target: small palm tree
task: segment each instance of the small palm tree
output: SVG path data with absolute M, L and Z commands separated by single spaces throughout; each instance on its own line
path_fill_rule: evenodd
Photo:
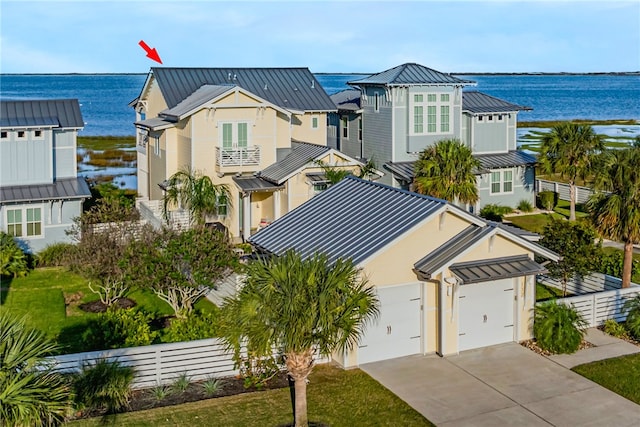
M 256 261 L 248 265 L 246 284 L 237 296 L 227 301 L 223 310 L 227 326 L 225 334 L 228 343 L 236 348 L 246 339 L 248 349 L 264 357 L 272 356 L 274 347 L 280 349 L 285 357 L 286 370 L 295 381 L 295 426 L 304 426 L 308 425 L 306 390 L 308 377 L 314 365 L 315 353 L 330 355 L 334 352 L 352 348 L 363 335 L 365 325 L 378 315 L 378 299 L 351 260 L 339 259 L 332 263 L 325 254 L 318 254 L 306 259 L 291 250 L 281 256 Z
M 229 188 L 226 184 L 214 184 L 209 176 L 201 173 L 197 171 L 193 171 L 189 168 L 184 168 L 171 176 L 167 183 L 167 187 L 164 198 L 164 216 L 168 219 L 168 209 L 169 205 L 177 205 L 188 210 L 192 224 L 199 225 L 203 225 L 209 215 L 225 214 L 230 207 L 231 200 Z M 222 210 L 225 205 L 225 211 Z
M 70 384 L 63 376 L 48 369 L 44 362 L 44 358 L 56 349 L 56 345 L 40 332 L 27 327 L 24 320 L 15 318 L 0 310 L 0 424 L 16 426 L 47 426 L 61 424 L 70 409 L 72 396 Z
M 587 324 L 583 317 L 574 308 L 564 304 L 559 304 L 554 301 L 549 301 L 540 305 L 535 308 L 534 324 L 534 336 L 539 347 L 556 354 L 573 353 L 578 350 L 584 336 Z
M 342 168 L 338 168 L 334 166 L 327 164 L 321 160 L 316 160 L 314 163 L 318 165 L 323 171 L 326 179 L 329 186 L 336 184 L 348 176 L 352 175 L 352 171 L 347 169 Z
M 425 149 L 421 154 L 415 165 L 415 172 L 414 185 L 417 192 L 423 194 L 447 200 L 453 203 L 474 204 L 478 201 L 477 179 L 475 173 L 480 166 L 480 161 L 474 158 L 470 149 L 460 141 L 455 139 L 446 139 L 438 142 L 434 145 Z
M 624 243 L 624 256 L 622 276 L 622 287 L 629 287 L 631 282 L 633 259 L 633 245 L 640 243 L 640 145 L 624 150 L 618 150 L 607 153 L 602 171 L 598 174 L 594 188 L 608 192 L 597 193 L 588 200 L 587 207 L 593 223 L 596 228 L 605 238 Z
M 542 139 L 540 150 L 539 162 L 545 173 L 558 173 L 569 181 L 570 193 L 570 215 L 569 220 L 573 221 L 577 218 L 575 212 L 576 198 L 576 182 L 578 178 L 585 179 L 595 173 L 598 155 L 602 153 L 605 147 L 602 138 L 594 132 L 590 125 L 582 125 L 570 122 L 565 122 L 553 127 Z

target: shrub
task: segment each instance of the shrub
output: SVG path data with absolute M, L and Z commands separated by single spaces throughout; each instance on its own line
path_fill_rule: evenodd
M 620 324 L 616 320 L 612 319 L 607 319 L 604 325 L 603 331 L 608 334 L 617 338 L 628 338 L 628 333 L 624 325 Z
M 543 191 L 538 193 L 537 198 L 537 204 L 539 208 L 544 209 L 548 211 L 552 211 L 556 206 L 558 202 L 558 193 L 551 191 Z
M 616 277 L 620 278 L 622 275 L 624 260 L 624 252 L 620 251 L 613 252 L 603 252 L 598 260 L 597 271 Z M 636 259 L 633 259 L 632 264 L 632 277 L 640 273 L 640 261 Z
M 631 299 L 627 300 L 623 306 L 623 311 L 627 311 L 627 316 L 625 325 L 627 330 L 635 340 L 640 340 L 640 295 L 639 295 Z
M 569 353 L 573 353 L 578 350 L 583 338 L 587 324 L 580 314 L 573 308 L 563 304 L 557 304 L 554 300 L 537 306 L 535 310 L 534 323 L 534 336 L 539 347 L 552 353 L 560 354 Z
M 182 319 L 178 318 L 172 319 L 171 324 L 166 334 L 165 339 L 170 342 L 190 341 L 195 340 L 211 338 L 216 337 L 219 327 L 219 313 L 215 312 L 209 313 L 203 313 L 199 311 L 191 313 L 188 317 Z
M 118 412 L 127 407 L 131 394 L 134 375 L 133 367 L 123 366 L 119 362 L 102 359 L 92 364 L 85 364 L 81 373 L 75 378 L 74 385 L 77 406 L 81 409 L 97 410 L 112 413 Z
M 92 319 L 88 322 L 87 328 L 82 335 L 82 340 L 88 351 L 148 345 L 152 343 L 157 336 L 157 332 L 151 330 L 150 323 L 152 316 L 139 309 L 120 309 L 113 307 L 104 312 Z
M 28 257 L 18 245 L 12 236 L 4 232 L 0 232 L 0 276 L 10 276 L 17 277 L 26 276 L 29 271 L 29 261 Z
M 183 372 L 175 379 L 172 385 L 172 389 L 176 391 L 181 393 L 186 391 L 192 381 L 186 372 Z
M 39 267 L 45 267 L 68 266 L 72 257 L 74 256 L 74 251 L 76 251 L 76 245 L 69 243 L 56 243 L 47 246 L 44 249 L 37 253 L 36 262 Z
M 211 396 L 215 395 L 218 391 L 222 389 L 223 385 L 223 381 L 217 378 L 209 377 L 202 384 L 203 390 L 207 396 Z
M 163 400 L 165 398 L 171 394 L 171 388 L 167 386 L 161 384 L 157 384 L 156 386 L 151 389 L 151 393 L 156 400 L 159 401 Z
M 496 204 L 488 204 L 483 207 L 480 211 L 479 215 L 487 220 L 501 222 L 505 214 L 513 213 L 513 208 L 507 206 L 503 206 Z
M 530 201 L 524 199 L 519 202 L 519 203 L 517 207 L 518 210 L 522 212 L 529 213 L 533 211 L 533 207 Z

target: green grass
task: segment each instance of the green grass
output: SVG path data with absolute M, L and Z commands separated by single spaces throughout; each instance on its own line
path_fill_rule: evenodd
M 558 200 L 558 205 L 554 208 L 554 212 L 558 213 L 566 218 L 569 218 L 570 212 L 570 202 L 563 200 Z M 584 205 L 580 204 L 576 204 L 576 217 L 577 219 L 581 218 L 585 218 L 589 215 L 586 211 Z
M 536 283 L 536 301 L 545 301 L 551 299 L 558 298 L 562 298 L 562 290 L 552 287 L 547 286 L 540 283 Z
M 321 365 L 316 367 L 311 375 L 307 390 L 309 420 L 336 427 L 345 426 L 429 426 L 433 425 L 403 401 L 359 369 L 344 370 L 328 365 Z M 192 403 L 117 415 L 104 420 L 97 418 L 72 422 L 68 426 L 79 427 L 100 426 L 105 420 L 109 425 L 124 426 L 226 426 L 230 427 L 259 426 L 278 426 L 292 422 L 290 395 L 288 389 L 279 389 L 206 400 Z
M 126 148 L 131 148 L 135 147 L 135 137 L 131 136 L 120 137 L 114 136 L 78 136 L 77 143 L 78 148 L 83 148 L 89 150 L 118 150 Z
M 577 366 L 572 369 L 575 372 L 628 399 L 640 405 L 640 353 L 616 358 L 608 359 Z
M 551 216 L 557 219 L 563 218 L 563 216 L 559 214 L 555 213 L 549 214 L 543 213 L 541 214 L 522 215 L 516 216 L 511 216 L 504 218 L 513 225 L 528 231 L 534 232 L 539 234 L 543 234 L 544 228 L 547 224 Z

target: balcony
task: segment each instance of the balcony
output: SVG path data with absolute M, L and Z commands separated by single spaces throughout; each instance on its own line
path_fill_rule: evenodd
M 216 147 L 216 165 L 221 167 L 240 166 L 248 165 L 253 166 L 259 165 L 261 160 L 261 153 L 260 146 L 256 145 L 248 147 L 226 148 Z

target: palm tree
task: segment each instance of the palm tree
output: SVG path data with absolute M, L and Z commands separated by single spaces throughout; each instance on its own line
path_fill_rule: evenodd
M 70 385 L 61 374 L 52 371 L 44 365 L 44 357 L 56 349 L 55 345 L 39 331 L 26 327 L 24 319 L 18 319 L 0 311 L 0 424 L 18 426 L 47 426 L 61 424 L 70 408 L 72 398 Z
M 248 348 L 255 354 L 267 357 L 272 356 L 274 347 L 280 349 L 285 358 L 286 369 L 295 382 L 295 426 L 304 426 L 308 424 L 306 395 L 307 379 L 314 365 L 315 353 L 330 355 L 334 352 L 353 348 L 362 336 L 366 324 L 378 316 L 378 300 L 374 293 L 351 260 L 338 259 L 331 263 L 326 255 L 318 253 L 309 258 L 304 258 L 292 249 L 281 256 L 257 260 L 248 265 L 246 284 L 237 296 L 227 301 L 223 311 L 228 327 L 224 334 L 229 345 L 238 348 L 240 343 L 246 340 Z
M 606 238 L 624 243 L 624 256 L 622 278 L 622 287 L 630 287 L 633 258 L 633 245 L 640 243 L 640 144 L 629 149 L 612 151 L 605 156 L 604 168 L 598 173 L 595 183 L 595 188 L 609 193 L 600 192 L 593 195 L 586 204 L 595 228 Z
M 164 216 L 168 219 L 168 206 L 171 204 L 177 205 L 188 210 L 190 215 L 191 224 L 202 225 L 206 222 L 207 215 L 225 214 L 230 207 L 231 200 L 230 196 L 230 192 L 226 184 L 214 184 L 209 176 L 203 174 L 197 171 L 193 171 L 189 168 L 184 168 L 171 176 L 168 180 L 164 197 Z
M 451 202 L 459 202 L 465 204 L 475 204 L 478 200 L 477 180 L 474 173 L 480 166 L 480 162 L 474 158 L 470 149 L 460 141 L 455 139 L 440 140 L 434 145 L 423 150 L 415 165 L 414 189 L 419 193 L 447 200 Z
M 596 134 L 590 125 L 582 125 L 570 122 L 564 122 L 553 127 L 551 131 L 543 136 L 540 150 L 539 163 L 545 173 L 560 173 L 561 177 L 568 179 L 570 190 L 570 215 L 569 220 L 573 221 L 577 218 L 575 212 L 576 198 L 576 182 L 577 178 L 586 179 L 595 171 L 597 156 L 602 153 L 605 147 L 602 138 Z

